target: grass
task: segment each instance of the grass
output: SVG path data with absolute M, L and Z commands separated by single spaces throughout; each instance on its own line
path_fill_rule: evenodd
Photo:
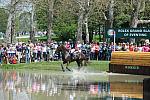
M 26 63 L 18 64 L 12 65 L 14 64 L 5 64 L 0 68 L 5 69 L 17 69 L 15 70 L 19 69 L 23 69 L 38 70 L 47 70 L 60 71 L 61 69 L 60 65 L 61 65 L 62 62 L 60 61 L 54 61 L 50 62 L 39 62 L 27 64 Z M 108 71 L 109 65 L 109 61 L 90 61 L 86 67 L 88 70 L 99 71 Z M 77 64 L 74 62 L 72 62 L 69 66 L 69 68 L 77 68 Z

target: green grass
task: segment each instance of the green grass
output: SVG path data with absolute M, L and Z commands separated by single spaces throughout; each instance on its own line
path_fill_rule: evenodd
M 24 63 L 20 64 L 14 64 L 16 65 L 10 64 L 5 64 L 0 68 L 5 69 L 24 69 L 39 70 L 47 70 L 60 71 L 61 69 L 60 65 L 61 65 L 62 62 L 60 61 L 54 61 L 50 62 L 39 62 L 27 64 Z M 109 62 L 107 61 L 89 61 L 88 65 L 86 66 L 85 67 L 90 70 L 97 71 L 108 71 L 109 66 Z M 77 64 L 74 62 L 72 62 L 69 66 L 69 68 L 77 68 Z
M 35 40 L 44 41 L 48 40 L 47 39 L 47 37 L 46 36 L 43 36 L 39 37 L 35 37 Z M 16 40 L 23 42 L 27 42 L 31 39 L 29 38 L 21 38 Z

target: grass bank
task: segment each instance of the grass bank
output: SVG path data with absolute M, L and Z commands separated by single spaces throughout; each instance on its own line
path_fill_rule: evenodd
M 61 69 L 60 64 L 63 62 L 59 61 L 53 61 L 51 62 L 38 62 L 34 63 L 26 64 L 25 63 L 12 65 L 13 64 L 5 64 L 0 67 L 3 69 L 17 69 L 15 70 L 20 69 L 24 69 L 39 70 L 49 70 L 60 71 Z M 88 70 L 99 71 L 108 71 L 109 65 L 109 61 L 90 61 L 86 67 Z M 69 66 L 69 68 L 77 68 L 77 64 L 74 62 L 72 62 Z

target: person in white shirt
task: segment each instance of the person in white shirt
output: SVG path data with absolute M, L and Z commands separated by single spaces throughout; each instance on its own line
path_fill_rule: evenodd
M 44 61 L 47 61 L 47 49 L 46 44 L 43 44 L 42 49 L 42 56 Z
M 37 57 L 38 61 L 41 61 L 42 55 L 42 48 L 40 43 L 38 43 L 37 46 Z
M 38 54 L 36 43 L 33 48 L 33 59 L 35 63 L 37 60 L 37 52 Z

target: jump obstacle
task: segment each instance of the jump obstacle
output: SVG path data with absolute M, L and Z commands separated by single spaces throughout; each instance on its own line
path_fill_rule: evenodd
M 109 62 L 109 72 L 118 73 L 130 74 L 143 75 L 150 75 L 150 52 L 132 52 L 118 51 L 114 51 L 116 52 L 112 52 L 110 64 Z

